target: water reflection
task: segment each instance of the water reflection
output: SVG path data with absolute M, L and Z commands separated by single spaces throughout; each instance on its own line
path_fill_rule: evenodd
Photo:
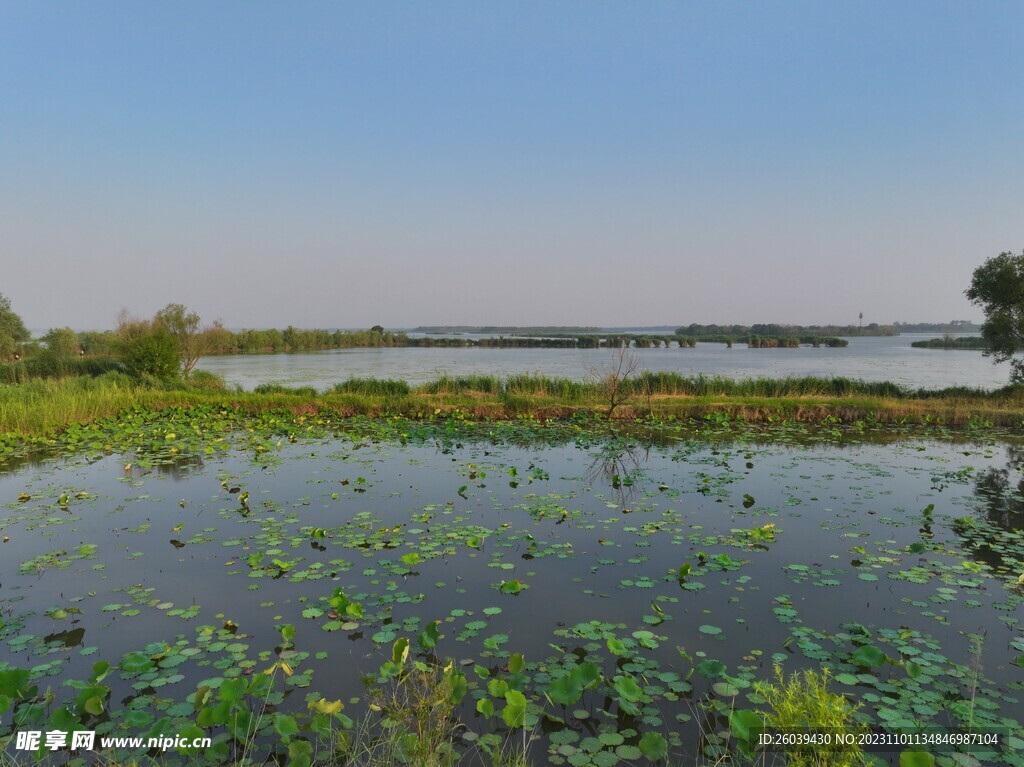
M 622 511 L 632 504 L 642 495 L 644 475 L 642 470 L 650 456 L 650 445 L 644 446 L 636 444 L 623 445 L 613 442 L 596 456 L 584 474 L 584 481 L 589 487 L 606 486 L 611 490 L 610 496 Z
M 84 638 L 85 628 L 79 628 L 51 634 L 44 637 L 45 644 L 58 643 L 69 649 L 82 645 Z
M 958 518 L 953 521 L 952 528 L 974 560 L 986 564 L 995 571 L 1011 575 L 1019 575 L 1019 561 L 1013 552 L 1015 543 L 1024 527 L 1024 445 L 1006 444 L 1006 463 L 1002 466 L 990 466 L 977 473 L 973 481 L 974 500 L 978 515 Z
M 1006 464 L 1001 467 L 989 467 L 978 474 L 974 482 L 975 495 L 981 500 L 981 509 L 989 521 L 1001 529 L 1008 531 L 1015 531 L 1024 527 L 1024 451 L 1023 445 L 1006 445 Z
M 124 468 L 124 476 L 134 481 L 138 481 L 154 475 L 170 479 L 175 482 L 185 481 L 198 474 L 206 467 L 202 456 L 181 454 L 170 459 L 164 459 L 159 462 L 141 464 L 132 460 L 127 461 Z

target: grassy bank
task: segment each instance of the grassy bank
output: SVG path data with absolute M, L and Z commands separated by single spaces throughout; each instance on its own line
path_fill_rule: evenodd
M 41 436 L 77 423 L 86 423 L 134 408 L 157 410 L 172 406 L 217 405 L 254 413 L 282 409 L 309 414 L 324 411 L 343 416 L 393 414 L 421 417 L 458 413 L 480 419 L 506 419 L 519 417 L 566 418 L 583 412 L 606 416 L 611 409 L 607 382 L 589 382 L 524 375 L 503 379 L 491 376 L 448 377 L 414 388 L 401 381 L 353 378 L 322 393 L 312 389 L 266 385 L 253 392 L 231 391 L 210 376 L 199 377 L 194 384 L 141 383 L 118 373 L 98 377 L 32 381 L 24 384 L 0 385 L 0 433 Z M 840 378 L 730 379 L 714 377 L 688 377 L 670 373 L 648 373 L 618 384 L 626 389 L 622 404 L 613 409 L 612 417 L 625 420 L 653 416 L 661 418 L 700 418 L 712 412 L 753 421 L 769 421 L 781 418 L 812 422 L 820 420 L 942 423 L 954 426 L 983 420 L 1004 427 L 1024 424 L 1024 389 L 1009 387 L 992 392 L 974 389 L 908 390 L 891 383 L 866 382 Z

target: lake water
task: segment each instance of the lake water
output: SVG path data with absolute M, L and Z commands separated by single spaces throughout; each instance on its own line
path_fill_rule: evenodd
M 395 439 L 382 435 L 286 439 L 264 450 L 239 447 L 150 466 L 144 453 L 43 462 L 0 475 L 2 507 L 0 661 L 33 668 L 64 698 L 63 679 L 86 677 L 96 660 L 121 666 L 107 681 L 132 717 L 120 725 L 139 732 L 160 716 L 192 716 L 188 693 L 268 666 L 283 622 L 297 627 L 285 709 L 303 711 L 309 689 L 347 701 L 350 714 L 362 710 L 360 675 L 375 672 L 399 637 L 409 637 L 417 656 L 463 660 L 473 688 L 462 715 L 472 731 L 484 734 L 502 726 L 475 711 L 491 677 L 506 677 L 511 652 L 525 655 L 524 691 L 566 723 L 545 722 L 533 763 L 581 754 L 572 764 L 610 764 L 618 746 L 637 742 L 637 731 L 663 733 L 690 764 L 702 729 L 697 720 L 747 706 L 754 681 L 771 679 L 774 662 L 793 669 L 832 666 L 834 688 L 861 701 L 874 720 L 897 726 L 959 726 L 969 714 L 983 729 L 1021 720 L 1021 598 L 1015 581 L 1024 556 L 1021 452 L 1012 444 L 915 440 L 884 444 L 807 443 L 779 431 L 775 443 L 711 442 L 681 433 L 654 442 L 578 434 L 545 443 L 520 442 L 513 426 L 481 428 L 481 438 L 446 435 L 443 425 Z M 545 704 L 544 690 L 583 664 L 595 664 L 604 681 L 565 706 Z M 361 616 L 338 615 L 337 593 L 363 606 Z M 436 621 L 440 637 L 432 650 L 417 637 Z M 630 702 L 628 678 L 639 682 L 639 699 Z
M 1005 385 L 1010 377 L 1008 365 L 995 365 L 978 351 L 914 349 L 911 342 L 933 338 L 935 334 L 907 335 L 888 337 L 851 337 L 847 348 L 750 349 L 740 343 L 729 349 L 723 344 L 699 344 L 693 349 L 634 349 L 645 370 L 737 378 L 808 376 L 857 378 L 872 381 L 891 381 L 913 388 L 940 388 L 956 385 L 994 389 Z M 438 348 L 395 348 L 387 349 L 351 349 L 304 353 L 205 357 L 197 367 L 221 376 L 230 384 L 250 389 L 261 383 L 312 386 L 322 390 L 351 377 L 402 379 L 415 386 L 448 375 L 485 374 L 503 376 L 526 373 L 581 379 L 610 365 L 613 353 L 606 349 L 578 350 L 542 349 Z

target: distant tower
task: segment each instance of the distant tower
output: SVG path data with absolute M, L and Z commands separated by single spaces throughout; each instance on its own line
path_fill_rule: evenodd
M 860 312 L 859 315 L 859 327 L 861 327 L 862 329 L 863 313 L 864 312 Z

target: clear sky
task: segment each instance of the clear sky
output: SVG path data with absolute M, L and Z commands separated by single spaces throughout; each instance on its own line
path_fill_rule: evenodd
M 29 327 L 111 328 L 121 308 L 143 317 L 174 301 L 233 327 L 400 327 L 420 324 L 617 325 L 779 322 L 809 324 L 914 321 L 982 318 L 962 295 L 973 269 L 991 255 L 1024 248 L 1024 2 L 751 2 L 216 2 L 49 2 L 6 0 L 0 4 L 0 288 Z

